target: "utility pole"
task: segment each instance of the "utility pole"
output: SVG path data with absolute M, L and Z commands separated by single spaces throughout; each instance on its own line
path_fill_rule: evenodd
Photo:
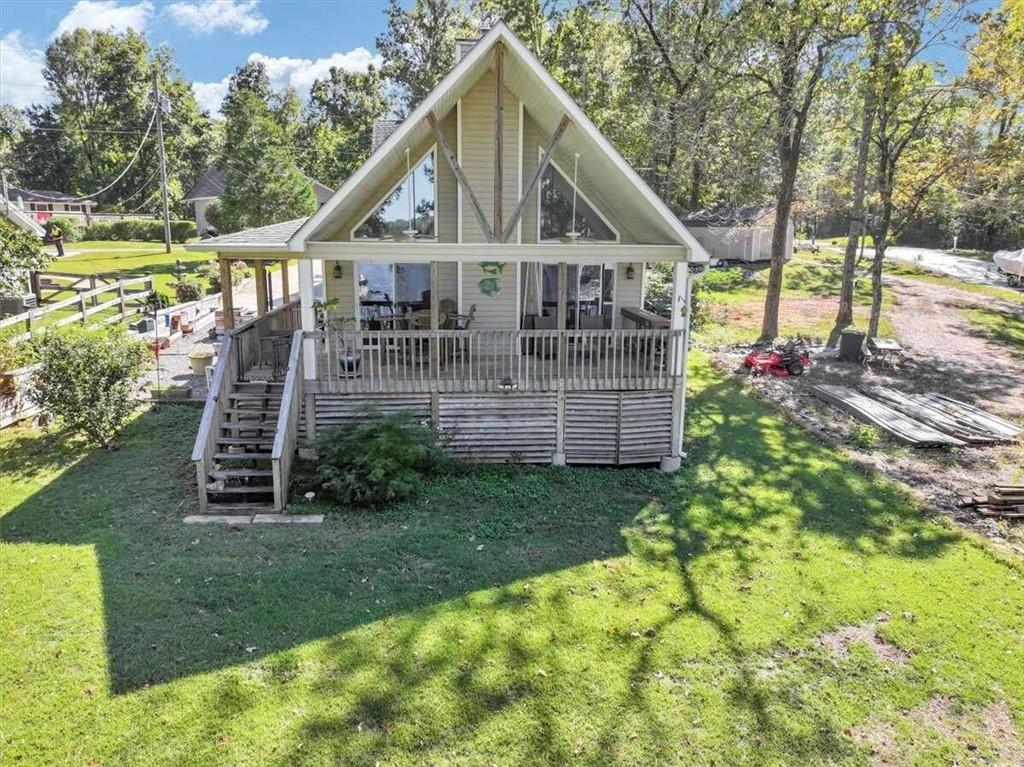
M 166 159 L 162 126 L 162 114 L 164 110 L 164 101 L 161 96 L 159 82 L 160 67 L 158 63 L 154 68 L 154 96 L 156 104 L 156 122 L 158 142 L 159 162 L 160 169 L 164 227 L 165 253 L 171 253 L 171 236 L 169 210 L 167 178 Z M 169 112 L 169 102 L 167 109 Z

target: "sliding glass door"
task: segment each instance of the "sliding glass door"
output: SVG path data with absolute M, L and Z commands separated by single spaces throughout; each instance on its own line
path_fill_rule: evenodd
M 361 262 L 357 264 L 358 276 L 358 296 L 359 308 L 358 317 L 361 329 L 405 329 L 399 326 L 406 322 L 407 317 L 418 311 L 430 311 L 430 265 L 420 263 L 406 264 Z
M 567 268 L 567 298 L 566 329 L 592 329 L 611 328 L 614 314 L 614 264 L 569 264 Z M 551 318 L 557 318 L 559 290 L 559 268 L 557 264 L 525 264 L 522 292 L 523 326 L 555 328 Z

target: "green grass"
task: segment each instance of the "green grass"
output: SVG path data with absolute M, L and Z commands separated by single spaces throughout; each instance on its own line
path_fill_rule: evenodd
M 1024 314 L 1019 313 L 1015 314 L 992 307 L 975 307 L 963 310 L 964 315 L 973 331 L 992 341 L 1008 348 L 1019 357 L 1024 358 Z
M 476 468 L 429 480 L 418 500 L 376 513 L 338 509 L 322 527 L 208 528 L 180 523 L 194 505 L 188 458 L 199 412 L 175 406 L 145 413 L 130 426 L 121 449 L 104 453 L 24 427 L 0 432 L 3 604 L 0 614 L 0 674 L 4 759 L 9 764 L 200 765 L 614 765 L 866 765 L 869 751 L 857 733 L 890 726 L 900 732 L 905 764 L 943 765 L 998 758 L 983 731 L 963 741 L 909 719 L 905 712 L 939 696 L 950 696 L 967 718 L 993 702 L 1005 702 L 1021 730 L 1024 719 L 1024 568 L 925 514 L 891 484 L 861 473 L 710 370 L 695 354 L 686 468 L 672 476 L 644 470 Z M 877 631 L 912 655 L 905 665 L 883 663 L 861 644 L 845 659 L 832 657 L 816 638 L 840 625 L 868 622 L 882 610 L 891 616 Z
M 783 273 L 782 299 L 819 299 L 816 303 L 807 302 L 807 310 L 788 311 L 784 303 L 780 312 L 780 337 L 802 336 L 817 339 L 825 339 L 833 327 L 841 284 L 841 255 L 825 252 L 817 254 L 801 251 L 785 267 Z M 751 341 L 759 335 L 769 270 L 764 269 L 754 273 L 750 280 L 706 278 L 712 302 L 711 321 L 694 334 L 697 341 L 709 345 L 736 344 Z M 855 291 L 854 319 L 856 327 L 866 327 L 871 299 L 869 280 L 860 280 Z M 893 336 L 894 330 L 885 313 L 885 308 L 892 305 L 891 295 L 883 297 L 883 313 L 880 331 L 883 336 Z M 739 275 L 738 269 L 729 273 Z
M 977 295 L 1019 302 L 1024 301 L 1024 293 L 1013 289 L 967 282 L 949 276 L 926 270 L 906 262 L 893 260 L 885 262 L 885 274 L 941 285 Z
M 173 271 L 177 260 L 181 260 L 187 274 L 193 274 L 200 265 L 215 258 L 215 252 L 187 252 L 182 245 L 172 245 L 172 252 L 167 254 L 162 242 L 107 241 L 83 241 L 65 244 L 66 251 L 84 251 L 55 261 L 50 266 L 50 270 L 84 275 L 95 274 L 111 275 L 121 279 L 131 276 L 153 275 L 157 289 L 173 296 L 172 284 L 177 279 Z M 208 280 L 200 279 L 208 288 Z

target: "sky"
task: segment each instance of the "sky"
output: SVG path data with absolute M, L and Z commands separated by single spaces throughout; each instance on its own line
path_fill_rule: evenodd
M 237 66 L 251 59 L 263 59 L 275 87 L 294 86 L 303 97 L 314 80 L 334 65 L 351 71 L 364 71 L 369 64 L 381 61 L 373 43 L 385 26 L 385 0 L 0 0 L 0 102 L 22 107 L 47 100 L 41 73 L 44 48 L 58 33 L 77 27 L 123 30 L 130 27 L 145 34 L 152 45 L 167 44 L 174 49 L 176 63 L 193 86 L 201 107 L 216 113 L 226 89 L 228 78 Z M 964 52 L 954 46 L 938 46 L 931 53 L 955 74 L 965 66 Z M 998 6 L 999 0 L 974 0 L 969 7 L 978 12 Z

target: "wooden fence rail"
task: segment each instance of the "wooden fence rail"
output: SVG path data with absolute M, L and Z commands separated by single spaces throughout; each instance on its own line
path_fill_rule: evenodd
M 117 306 L 118 312 L 102 321 L 106 324 L 120 321 L 130 314 L 128 303 L 129 298 L 147 293 L 154 289 L 154 278 L 149 275 L 122 280 L 78 293 L 78 295 L 19 314 L 0 319 L 0 330 L 20 324 L 24 325 L 25 332 L 13 337 L 14 341 L 29 337 L 34 324 L 53 312 L 77 306 L 77 311 L 54 322 L 54 326 L 61 326 L 77 321 L 85 324 L 90 316 L 104 310 Z M 101 302 L 97 301 L 99 296 L 117 291 L 117 297 Z M 140 290 L 128 292 L 126 288 L 140 284 L 144 287 Z

